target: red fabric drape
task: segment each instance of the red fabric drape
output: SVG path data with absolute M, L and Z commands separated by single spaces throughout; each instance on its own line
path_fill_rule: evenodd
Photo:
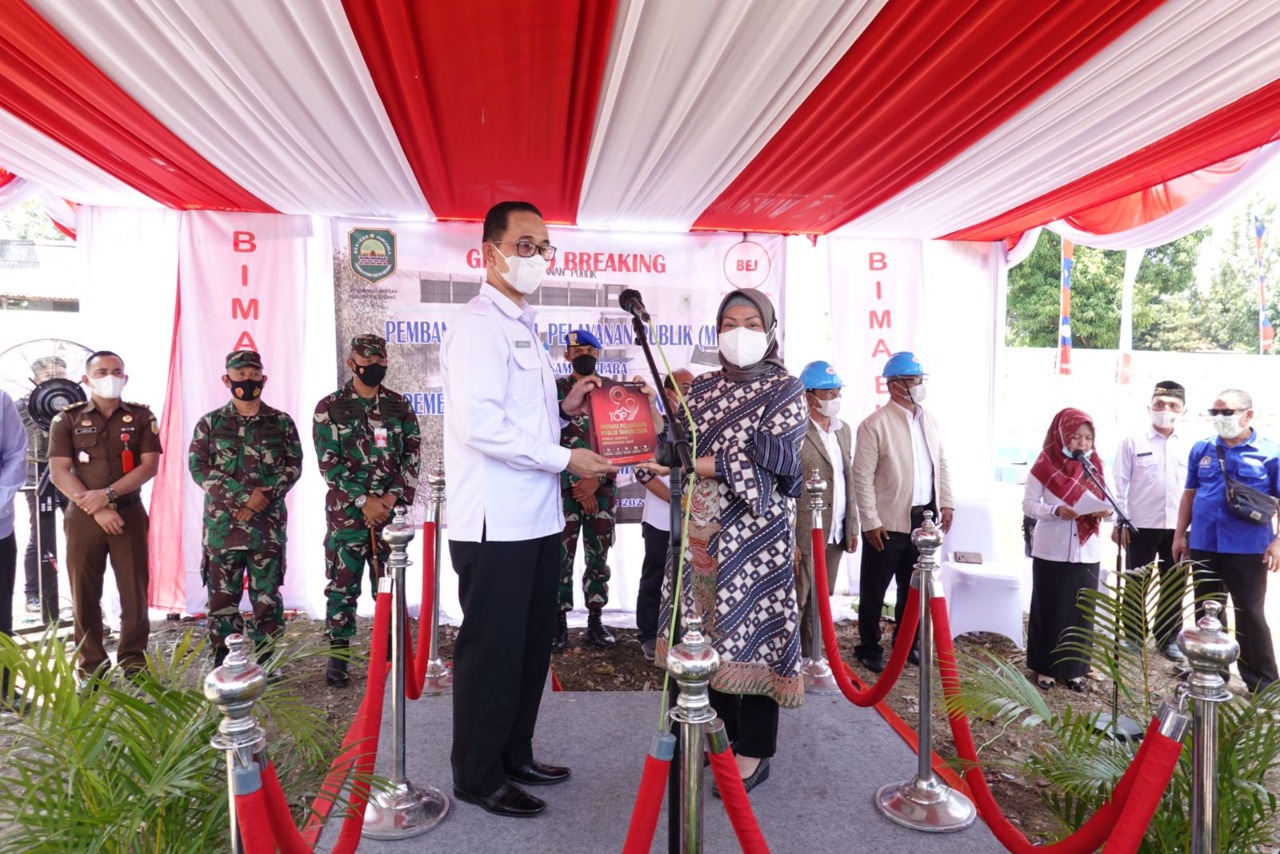
M 528 199 L 540 207 L 548 221 L 574 223 L 617 4 L 592 0 L 543 0 L 537 3 L 511 3 L 500 0 L 420 0 L 343 0 L 346 14 L 397 136 L 430 207 L 440 219 L 480 220 L 492 204 L 507 199 Z
M 987 241 L 1000 239 L 1009 234 L 1079 214 L 1088 222 L 1092 215 L 1083 213 L 1100 205 L 1201 170 L 1207 170 L 1259 147 L 1276 138 L 1280 122 L 1280 79 L 1107 166 L 987 221 L 946 235 L 943 239 Z
M 1065 0 L 1055 3 L 1027 3 L 1020 0 L 941 0 L 926 4 L 911 0 L 890 0 L 857 41 L 753 161 L 696 221 L 694 228 L 825 233 L 865 213 L 933 172 L 1023 109 L 1160 5 L 1159 0 Z
M 4 169 L 0 168 L 0 188 L 5 186 L 18 177 L 14 174 Z
M 171 208 L 275 212 L 221 172 L 146 111 L 23 0 L 0 0 L 0 102 L 0 106 L 57 142 L 132 187 Z

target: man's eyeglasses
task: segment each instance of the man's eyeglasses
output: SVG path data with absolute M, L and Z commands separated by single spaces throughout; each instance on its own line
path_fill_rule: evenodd
M 546 245 L 539 246 L 528 240 L 518 241 L 491 241 L 496 245 L 516 245 L 516 255 L 523 258 L 531 258 L 536 254 L 541 256 L 544 260 L 550 262 L 554 260 L 557 250 L 556 246 Z
M 1226 408 L 1222 409 L 1210 408 L 1207 413 L 1211 416 L 1232 416 L 1246 410 L 1234 409 L 1230 409 Z

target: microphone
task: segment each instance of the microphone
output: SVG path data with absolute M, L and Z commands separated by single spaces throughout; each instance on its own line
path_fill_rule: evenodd
M 634 289 L 625 289 L 618 296 L 618 303 L 620 308 L 645 323 L 651 322 L 649 314 L 644 304 L 640 292 Z
M 1071 457 L 1082 464 L 1085 470 L 1091 473 L 1096 473 L 1096 470 L 1090 461 L 1087 454 L 1082 450 L 1077 449 L 1071 453 Z

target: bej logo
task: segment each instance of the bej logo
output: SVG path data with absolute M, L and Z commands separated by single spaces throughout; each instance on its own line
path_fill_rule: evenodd
M 767 280 L 770 272 L 770 258 L 766 249 L 760 244 L 745 240 L 732 246 L 725 256 L 724 267 L 726 278 L 736 288 L 758 288 Z

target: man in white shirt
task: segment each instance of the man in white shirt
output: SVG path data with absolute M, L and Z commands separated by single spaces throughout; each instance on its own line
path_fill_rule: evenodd
M 1125 541 L 1128 570 L 1138 569 L 1158 560 L 1159 593 L 1157 611 L 1163 617 L 1153 629 L 1154 641 L 1168 659 L 1178 662 L 1186 660 L 1175 641 L 1182 626 L 1181 605 L 1186 589 L 1186 571 L 1175 565 L 1172 550 L 1179 506 L 1185 487 L 1190 444 L 1179 431 L 1177 423 L 1185 409 L 1185 388 L 1178 383 L 1166 380 L 1156 384 L 1148 409 L 1150 423 L 1147 428 L 1124 438 L 1118 448 L 1112 473 L 1116 502 L 1138 531 L 1134 535 L 1117 527 L 1112 533 L 1113 542 Z M 1141 587 L 1130 578 L 1124 580 L 1127 601 L 1133 611 L 1142 607 L 1137 597 Z M 1141 637 L 1145 632 L 1145 626 L 1126 626 L 1126 636 Z
M 805 388 L 810 420 L 800 452 L 803 476 L 807 479 L 816 472 L 828 484 L 823 496 L 824 508 L 822 516 L 825 550 L 828 596 L 833 593 L 842 555 L 857 549 L 858 518 L 853 488 L 852 465 L 853 439 L 851 426 L 837 417 L 840 408 L 843 383 L 832 365 L 824 361 L 814 361 L 805 366 L 799 377 Z M 801 611 L 801 647 L 804 658 L 822 657 L 822 649 L 812 650 L 813 621 L 818 616 L 812 607 L 814 571 L 812 538 L 813 516 L 809 497 L 806 493 L 797 500 L 796 533 L 796 595 Z
M 558 403 L 553 368 L 523 298 L 537 289 L 555 252 L 539 209 L 526 202 L 503 202 L 490 209 L 484 221 L 482 253 L 486 266 L 486 282 L 450 325 L 441 350 L 445 410 L 444 433 L 450 555 L 458 577 L 463 619 L 455 644 L 452 761 L 455 796 L 495 814 L 525 817 L 543 812 L 546 804 L 515 784 L 547 785 L 567 780 L 570 770 L 534 761 L 531 743 L 549 663 L 555 621 L 561 533 L 564 527 L 559 472 L 567 470 L 580 477 L 594 477 L 618 470 L 589 449 L 560 447 L 560 431 L 570 418 L 586 410 L 588 392 L 601 381 L 585 377 Z
M 869 670 L 878 673 L 884 669 L 883 649 L 880 643 L 880 615 L 889 580 L 897 582 L 896 625 L 901 627 L 911 574 L 919 553 L 911 540 L 911 532 L 923 523 L 923 512 L 933 510 L 943 532 L 950 530 L 954 506 L 946 457 L 935 420 L 921 405 L 927 388 L 925 371 L 911 352 L 902 352 L 891 355 L 882 371 L 891 400 L 858 426 L 853 464 L 854 491 L 864 536 L 860 582 L 859 619 L 860 640 L 854 653 Z M 919 663 L 918 650 L 912 649 L 908 662 Z

